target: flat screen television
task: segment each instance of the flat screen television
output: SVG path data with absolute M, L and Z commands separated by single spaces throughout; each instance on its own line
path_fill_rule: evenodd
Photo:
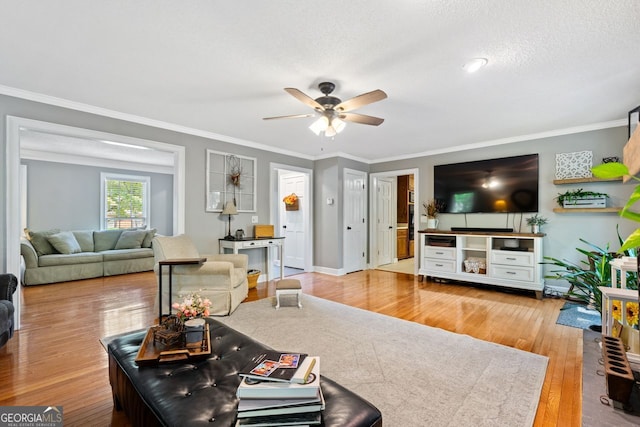
M 443 207 L 440 212 L 449 213 L 515 213 L 538 212 L 539 163 L 538 154 L 527 155 L 434 166 L 434 197 Z

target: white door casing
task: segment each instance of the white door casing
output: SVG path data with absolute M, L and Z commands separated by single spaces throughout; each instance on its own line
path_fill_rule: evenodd
M 366 185 L 367 173 L 345 168 L 343 171 L 343 204 L 344 208 L 343 215 L 343 270 L 344 274 L 365 269 L 366 265 L 366 232 L 367 228 L 366 217 Z

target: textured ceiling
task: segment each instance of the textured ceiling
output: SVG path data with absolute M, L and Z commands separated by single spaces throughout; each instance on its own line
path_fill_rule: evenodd
M 526 135 L 558 131 L 624 119 L 628 111 L 640 104 L 640 0 L 564 0 L 510 1 L 472 0 L 318 1 L 249 0 L 241 2 L 206 0 L 183 2 L 155 0 L 119 1 L 62 0 L 45 2 L 0 0 L 0 92 L 16 94 L 15 88 L 215 134 L 222 139 L 260 145 L 312 157 L 341 153 L 368 161 L 372 161 L 502 142 Z M 316 136 L 307 128 L 313 118 L 265 121 L 261 117 L 308 113 L 312 111 L 282 89 L 296 87 L 314 98 L 320 95 L 316 84 L 327 79 L 338 84 L 334 94 L 344 100 L 375 89 L 384 89 L 389 98 L 355 111 L 386 119 L 380 127 L 351 124 L 333 140 Z M 465 73 L 461 65 L 472 57 L 488 57 L 489 65 L 474 75 Z

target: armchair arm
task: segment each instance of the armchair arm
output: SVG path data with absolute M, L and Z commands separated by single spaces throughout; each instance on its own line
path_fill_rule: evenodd
M 11 274 L 0 274 L 0 300 L 7 300 L 13 302 L 12 294 L 16 291 L 18 281 L 15 275 Z
M 20 245 L 20 250 L 25 262 L 26 268 L 38 268 L 38 256 L 36 251 L 31 242 L 24 238 L 21 238 Z
M 246 270 L 248 269 L 248 255 L 244 254 L 215 254 L 211 255 L 206 255 L 207 262 L 214 262 L 218 261 L 231 262 L 235 268 L 242 268 Z

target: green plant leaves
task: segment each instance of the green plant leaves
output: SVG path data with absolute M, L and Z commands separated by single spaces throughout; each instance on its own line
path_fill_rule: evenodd
M 627 167 L 623 164 L 618 162 L 613 162 L 609 163 L 605 163 L 592 167 L 592 174 L 598 178 L 605 179 L 611 179 L 620 178 L 626 175 L 629 175 L 629 171 Z

